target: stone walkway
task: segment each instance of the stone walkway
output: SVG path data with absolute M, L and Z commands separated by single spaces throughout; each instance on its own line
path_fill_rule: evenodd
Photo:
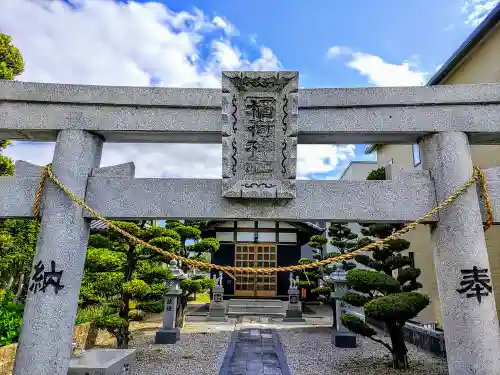
M 132 369 L 134 374 L 161 375 L 239 375 L 291 375 L 382 375 L 400 375 L 401 372 L 387 367 L 391 360 L 389 351 L 379 344 L 358 336 L 358 347 L 354 349 L 335 348 L 331 342 L 331 312 L 328 314 L 317 314 L 306 316 L 306 322 L 300 323 L 283 322 L 276 318 L 249 316 L 231 318 L 226 322 L 205 321 L 203 317 L 191 317 L 182 331 L 180 341 L 174 345 L 154 345 L 155 332 L 162 324 L 162 315 L 157 315 L 145 321 L 134 323 L 132 346 L 137 349 L 137 360 Z M 407 375 L 419 375 L 423 374 L 444 375 L 448 373 L 445 361 L 408 344 L 411 369 L 403 373 Z M 380 337 L 388 342 L 390 338 Z
M 281 343 L 277 334 L 274 330 L 258 328 L 248 328 L 234 332 L 232 341 L 229 345 L 224 361 L 221 368 L 220 375 L 290 375 L 290 371 L 285 357 Z

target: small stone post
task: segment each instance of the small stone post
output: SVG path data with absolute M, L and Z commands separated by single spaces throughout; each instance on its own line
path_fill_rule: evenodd
M 177 260 L 170 260 L 170 268 L 173 275 L 172 279 L 167 280 L 168 291 L 165 297 L 165 302 L 163 322 L 163 327 L 156 332 L 155 340 L 155 344 L 173 344 L 180 340 L 180 329 L 176 325 L 176 315 L 178 299 L 182 292 L 180 285 L 180 281 L 186 278 L 186 276 L 182 270 L 177 267 Z
M 288 296 L 289 298 L 287 306 L 285 318 L 282 320 L 285 322 L 304 322 L 305 320 L 302 314 L 302 307 L 300 299 L 300 295 L 299 290 L 296 284 L 298 280 L 298 275 L 295 279 L 293 276 L 293 272 L 290 272 L 289 281 L 290 282 L 288 292 Z
M 225 305 L 223 299 L 224 290 L 223 283 L 223 273 L 221 270 L 216 278 L 214 274 L 213 279 L 215 279 L 215 284 L 212 295 L 212 298 L 209 309 L 209 315 L 208 320 L 219 321 L 227 321 L 227 318 L 225 314 Z
M 74 325 L 90 229 L 90 220 L 83 217 L 83 209 L 75 203 L 60 189 L 47 179 L 45 184 L 42 216 L 34 260 L 30 277 L 22 327 L 19 340 L 13 375 L 67 375 L 72 348 Z M 52 167 L 54 174 L 79 198 L 84 198 L 87 184 L 87 179 L 93 167 L 99 167 L 102 148 L 102 140 L 99 136 L 80 130 L 61 130 L 58 134 L 54 152 Z
M 348 289 L 345 270 L 341 269 L 338 269 L 330 275 L 330 279 L 334 284 L 334 288 L 335 290 L 333 296 L 336 300 L 336 315 L 335 328 L 332 332 L 332 341 L 336 347 L 345 348 L 354 348 L 357 346 L 356 339 L 356 334 L 355 334 L 342 324 L 341 319 L 342 314 L 347 313 L 347 304 L 340 299 L 347 293 Z
M 434 261 L 443 321 L 447 360 L 450 375 L 463 375 L 467 374 L 482 375 L 497 374 L 500 368 L 500 332 L 494 295 L 491 284 L 491 274 L 477 192 L 472 186 L 439 213 L 439 222 L 430 229 L 434 247 Z M 423 168 L 429 171 L 434 182 L 437 200 L 439 204 L 472 176 L 473 168 L 467 135 L 461 132 L 443 132 L 424 137 L 420 142 Z

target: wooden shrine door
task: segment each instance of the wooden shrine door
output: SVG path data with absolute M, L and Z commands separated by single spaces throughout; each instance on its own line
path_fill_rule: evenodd
M 276 296 L 277 292 L 277 277 L 276 273 L 270 274 L 255 274 L 243 272 L 235 272 L 235 296 L 262 297 L 269 297 Z M 277 267 L 277 248 L 275 244 L 235 244 L 235 266 L 244 267 Z

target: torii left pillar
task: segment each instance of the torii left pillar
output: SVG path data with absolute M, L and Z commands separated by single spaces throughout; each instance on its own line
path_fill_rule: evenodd
M 67 375 L 73 338 L 73 332 L 90 228 L 90 220 L 83 217 L 83 209 L 76 204 L 61 190 L 47 179 L 44 192 L 42 217 L 25 308 L 13 375 Z M 53 159 L 52 168 L 56 176 L 79 198 L 84 199 L 87 183 L 87 179 L 92 169 L 99 166 L 103 144 L 99 136 L 80 130 L 62 130 L 58 134 Z

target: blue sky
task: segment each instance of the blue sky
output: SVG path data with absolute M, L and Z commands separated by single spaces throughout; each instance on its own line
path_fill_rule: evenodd
M 275 1 L 254 0 L 250 1 L 212 0 L 185 1 L 179 0 L 162 0 L 164 4 L 174 11 L 200 9 L 207 15 L 222 16 L 238 28 L 240 35 L 234 38 L 236 44 L 251 57 L 259 52 L 251 38 L 255 37 L 258 42 L 272 49 L 282 63 L 283 69 L 300 70 L 301 85 L 305 87 L 353 87 L 370 85 L 366 78 L 345 66 L 343 59 L 335 61 L 326 58 L 326 51 L 333 45 L 347 46 L 354 50 L 382 57 L 387 62 L 397 64 L 417 56 L 419 71 L 433 73 L 454 51 L 473 30 L 473 25 L 465 23 L 467 15 L 462 12 L 465 1 L 449 0 L 420 0 L 415 2 L 388 0 L 369 1 L 365 0 L 352 0 L 348 2 L 317 0 L 312 3 L 297 0 Z
M 297 70 L 300 74 L 300 86 L 308 88 L 327 87 L 407 86 L 424 84 L 466 38 L 498 0 L 441 0 L 437 1 L 355 0 L 348 1 L 316 0 L 312 2 L 293 0 L 262 1 L 196 0 L 119 1 L 115 0 L 2 0 L 0 30 L 13 36 L 14 44 L 20 48 L 27 66 L 20 80 L 44 82 L 139 86 L 150 85 L 184 87 L 220 87 L 220 70 Z M 103 166 L 134 160 L 138 176 L 165 177 L 220 177 L 221 167 L 220 146 L 160 145 L 107 145 L 103 157 Z M 351 160 L 365 160 L 370 158 L 363 154 L 364 145 L 298 146 L 298 173 L 301 178 L 332 179 L 338 177 Z M 6 153 L 15 159 L 21 158 L 40 164 L 50 162 L 54 144 L 15 143 Z

